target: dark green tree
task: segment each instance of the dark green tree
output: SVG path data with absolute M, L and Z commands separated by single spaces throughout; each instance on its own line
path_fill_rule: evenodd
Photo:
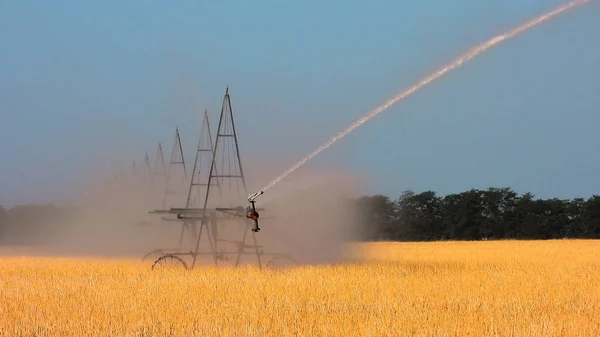
M 600 196 L 596 195 L 587 200 L 583 216 L 585 223 L 583 230 L 584 237 L 589 238 L 600 238 Z
M 402 224 L 403 231 L 399 233 L 411 240 L 437 240 L 441 238 L 443 232 L 444 226 L 440 212 L 441 200 L 434 191 L 427 191 L 419 194 L 415 194 L 411 191 L 406 191 L 399 199 L 397 203 L 399 218 L 397 222 Z
M 394 204 L 387 196 L 379 195 L 373 196 L 365 196 L 358 199 L 357 202 L 358 215 L 363 228 L 362 235 L 368 240 L 396 240 L 397 238 L 394 232 L 395 226 L 393 225 L 395 218 L 395 211 Z
M 361 198 L 359 204 L 361 205 L 360 214 L 363 225 L 370 230 L 370 237 L 387 240 L 412 240 L 416 241 L 447 240 L 516 239 L 599 238 L 600 238 L 600 196 L 594 196 L 588 199 L 577 198 L 572 200 L 552 199 L 537 199 L 532 193 L 526 193 L 520 196 L 511 189 L 505 188 L 474 189 L 460 193 L 438 197 L 434 191 L 428 191 L 417 194 L 412 191 L 405 191 L 395 202 L 382 195 Z

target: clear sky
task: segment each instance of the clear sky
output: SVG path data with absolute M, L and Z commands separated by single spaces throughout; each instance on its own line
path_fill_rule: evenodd
M 230 88 L 244 156 L 277 161 L 285 168 L 297 161 L 373 107 L 449 61 L 468 48 L 565 2 L 556 0 L 480 0 L 261 1 L 8 1 L 0 1 L 0 204 L 47 201 L 56 196 L 70 196 L 89 176 L 137 161 L 139 166 L 147 149 L 153 160 L 157 142 L 162 141 L 168 158 L 176 125 L 180 127 L 187 156 L 192 156 L 204 108 L 208 108 L 214 121 L 226 86 Z M 443 194 L 493 186 L 509 186 L 520 192 L 530 191 L 540 197 L 587 197 L 600 192 L 600 4 L 597 0 L 504 43 L 386 111 L 307 165 L 334 164 L 355 170 L 372 181 L 370 193 L 383 193 L 395 197 L 408 188 L 417 191 L 432 189 Z

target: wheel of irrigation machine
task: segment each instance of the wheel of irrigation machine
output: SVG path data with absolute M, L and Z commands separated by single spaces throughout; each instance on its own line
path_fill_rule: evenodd
M 144 262 L 150 259 L 151 256 L 156 255 L 160 256 L 165 254 L 166 253 L 162 250 L 154 250 L 150 252 L 143 256 L 142 261 L 143 262 Z
M 298 264 L 296 260 L 289 256 L 277 256 L 268 261 L 266 267 L 270 269 L 280 269 L 291 268 L 297 266 Z
M 166 254 L 157 259 L 152 266 L 152 270 L 157 270 L 178 269 L 189 269 L 189 268 L 185 261 L 179 257 L 171 254 Z

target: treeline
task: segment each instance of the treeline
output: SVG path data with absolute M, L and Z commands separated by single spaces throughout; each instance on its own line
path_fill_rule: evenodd
M 361 225 L 364 230 L 364 237 L 369 240 L 425 241 L 442 240 L 543 239 L 576 238 L 600 238 L 600 196 L 594 196 L 588 199 L 579 198 L 570 200 L 552 199 L 536 199 L 530 192 L 520 196 L 510 188 L 490 188 L 486 190 L 472 190 L 457 194 L 453 194 L 442 197 L 431 191 L 417 194 L 411 191 L 406 191 L 396 200 L 380 195 L 362 197 L 356 201 Z
M 486 190 L 470 190 L 462 193 L 439 196 L 434 192 L 428 191 L 417 194 L 408 190 L 395 200 L 383 195 L 366 196 L 350 201 L 358 224 L 362 231 L 360 239 L 365 241 L 382 240 L 405 241 L 464 240 L 588 238 L 600 238 L 600 196 L 594 196 L 588 199 L 579 198 L 570 200 L 554 199 L 539 199 L 528 193 L 520 195 L 509 188 L 490 188 Z M 50 236 L 58 236 L 69 230 L 66 224 L 69 217 L 75 213 L 74 209 L 49 205 L 26 205 L 7 209 L 0 206 L 0 244 L 31 244 L 43 241 Z
M 73 213 L 73 209 L 69 207 L 60 207 L 53 205 L 23 205 L 17 206 L 7 209 L 0 205 L 0 244 L 34 244 L 44 242 L 44 240 L 55 236 L 59 236 L 67 230 L 66 226 L 69 218 Z

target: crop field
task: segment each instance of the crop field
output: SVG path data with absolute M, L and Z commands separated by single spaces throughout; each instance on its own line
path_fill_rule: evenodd
M 304 266 L 288 270 L 227 269 L 199 268 L 192 270 L 151 271 L 148 265 L 136 260 L 35 257 L 7 257 L 0 260 L 0 335 L 5 336 L 596 336 L 600 335 L 600 241 L 561 240 L 557 241 L 509 241 L 410 243 L 375 243 L 356 246 L 348 253 L 354 255 L 353 262 L 332 266 Z

